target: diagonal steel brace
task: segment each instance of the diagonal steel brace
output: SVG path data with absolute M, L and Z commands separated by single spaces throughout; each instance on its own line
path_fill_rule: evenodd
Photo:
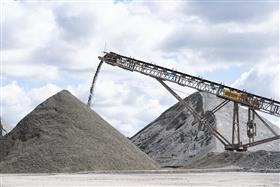
M 207 123 L 205 118 L 204 118 L 198 113 L 187 103 L 178 95 L 168 86 L 160 79 L 156 78 L 156 80 L 160 82 L 174 97 L 190 111 L 196 119 L 208 129 L 222 144 L 227 145 L 225 144 L 230 144 L 230 142 L 215 129 Z

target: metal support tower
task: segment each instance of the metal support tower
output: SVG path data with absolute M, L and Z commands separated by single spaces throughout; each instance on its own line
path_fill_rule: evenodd
M 233 150 L 242 151 L 247 150 L 247 148 L 243 148 L 242 145 L 242 143 L 240 139 L 240 130 L 239 113 L 239 107 L 238 103 L 234 102 L 233 108 L 233 112 L 232 129 L 232 140 L 231 144 L 225 146 L 225 149 L 229 150 Z
M 252 142 L 254 142 L 254 138 L 256 135 L 256 128 L 255 117 L 255 113 L 252 109 L 248 108 L 248 115 L 247 130 L 247 135 L 249 139 L 250 144 Z
M 7 132 L 4 128 L 2 123 L 2 119 L 0 116 L 0 137 L 1 137 L 5 136 L 3 135 L 5 131 L 6 134 Z
M 4 136 L 3 135 L 3 131 L 2 120 L 0 116 L 0 137 Z
M 239 120 L 239 107 L 237 103 L 235 102 L 234 101 L 233 114 L 233 121 L 232 136 L 232 144 L 234 145 L 237 139 L 237 145 L 240 145 L 240 135 Z

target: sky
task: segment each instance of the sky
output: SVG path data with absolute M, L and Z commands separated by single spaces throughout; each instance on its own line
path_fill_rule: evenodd
M 98 56 L 102 55 L 102 51 L 112 51 L 193 75 L 231 86 L 280 101 L 279 75 L 280 70 L 279 55 L 279 1 L 246 0 L 234 1 L 131 1 L 77 1 L 19 1 L 2 0 L 1 5 L 1 115 L 6 121 L 14 126 L 26 115 L 47 98 L 63 89 L 67 89 L 81 100 L 86 103 L 89 93 L 91 82 L 98 64 Z M 119 68 L 104 64 L 98 78 L 93 99 L 92 108 L 108 122 L 127 136 L 133 135 L 156 118 L 176 101 L 158 82 L 146 76 L 136 73 L 125 71 Z M 180 91 L 179 94 L 184 98 L 195 91 L 172 84 L 168 84 L 173 88 Z

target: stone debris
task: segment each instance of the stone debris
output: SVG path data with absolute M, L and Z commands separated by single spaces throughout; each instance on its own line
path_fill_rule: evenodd
M 227 151 L 220 153 L 208 153 L 205 157 L 194 162 L 186 167 L 185 168 L 191 169 L 196 168 L 194 169 L 199 169 L 222 168 L 239 168 L 245 170 L 279 170 L 280 168 L 280 152 L 259 150 L 260 151 L 250 152 L 235 152 Z

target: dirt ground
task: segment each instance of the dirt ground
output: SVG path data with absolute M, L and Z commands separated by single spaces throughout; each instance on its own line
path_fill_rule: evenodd
M 46 187 L 44 186 L 53 187 L 74 187 L 103 186 L 135 186 L 139 187 L 148 186 L 194 186 L 192 187 L 201 186 L 221 186 L 225 187 L 232 186 L 236 187 L 241 186 L 261 186 L 278 187 L 280 184 L 280 177 L 279 173 L 257 173 L 235 172 L 219 172 L 197 173 L 186 173 L 182 172 L 178 173 L 172 173 L 168 172 L 158 173 L 116 173 L 72 174 L 2 174 L 0 187 Z

